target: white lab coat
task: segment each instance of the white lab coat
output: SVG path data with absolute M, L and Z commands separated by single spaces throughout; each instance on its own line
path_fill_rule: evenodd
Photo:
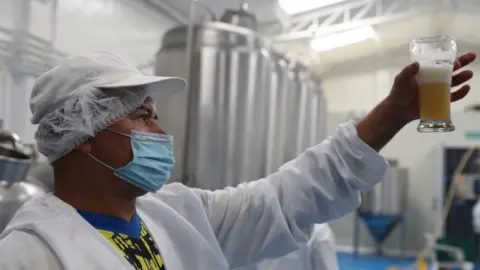
M 266 258 L 280 257 L 306 245 L 311 234 L 312 225 L 341 217 L 358 207 L 360 202 L 360 191 L 370 190 L 386 173 L 388 166 L 384 159 L 358 138 L 354 124 L 350 122 L 339 127 L 335 136 L 307 150 L 298 157 L 286 164 L 277 172 L 263 179 L 216 191 L 193 189 L 177 183 L 166 185 L 157 194 L 149 194 L 137 199 L 137 212 L 148 228 L 162 255 L 167 270 L 220 270 L 233 269 L 258 262 Z M 103 269 L 129 270 L 133 268 L 110 243 L 77 213 L 75 209 L 50 193 L 30 200 L 19 210 L 0 237 L 0 270 L 19 270 L 23 269 L 48 270 L 64 269 L 68 270 Z
M 334 237 L 333 233 L 328 225 L 326 223 L 322 224 L 316 224 L 311 237 L 307 244 L 299 249 L 282 257 L 275 259 L 267 259 L 254 266 L 242 268 L 241 270 L 290 270 L 294 269 L 311 270 L 338 270 L 338 262 L 336 254 Z
M 480 234 L 480 199 L 478 199 L 472 210 L 472 217 L 473 225 L 473 229 L 476 234 Z

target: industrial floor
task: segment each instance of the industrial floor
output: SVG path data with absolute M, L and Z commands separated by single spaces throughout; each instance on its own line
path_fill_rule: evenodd
M 386 270 L 390 267 L 404 267 L 408 266 L 412 264 L 414 260 L 400 259 L 390 258 L 386 258 L 371 256 L 360 256 L 356 258 L 350 253 L 338 253 L 337 255 L 339 263 L 339 270 Z

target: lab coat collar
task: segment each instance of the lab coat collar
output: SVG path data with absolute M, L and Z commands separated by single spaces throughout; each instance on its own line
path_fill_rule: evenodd
M 18 231 L 33 232 L 43 239 L 55 253 L 60 261 L 64 269 L 73 270 L 85 269 L 85 263 L 92 260 L 94 269 L 108 269 L 131 270 L 131 265 L 127 260 L 111 246 L 111 244 L 77 213 L 76 209 L 62 201 L 51 193 L 45 195 L 36 197 L 25 203 L 0 235 L 0 240 L 13 231 Z M 101 256 L 102 260 L 93 260 L 91 259 Z
M 228 269 L 227 263 L 222 251 L 219 248 L 217 243 L 210 242 L 201 235 L 191 222 L 172 209 L 168 204 L 161 201 L 157 194 L 150 193 L 137 200 L 137 212 L 145 224 L 158 247 L 162 256 L 166 269 L 177 268 L 181 265 L 185 269 L 210 270 L 214 269 L 219 270 Z M 189 245 L 182 245 L 180 250 L 178 243 L 192 243 Z M 191 260 L 194 255 L 195 259 Z M 195 239 L 195 244 L 192 240 Z
M 45 241 L 56 254 L 65 269 L 69 270 L 98 269 L 106 269 L 131 270 L 131 265 L 100 233 L 81 217 L 75 209 L 52 194 L 46 194 L 29 200 L 17 213 L 7 227 L 0 235 L 0 240 L 13 231 L 20 231 L 33 232 Z M 137 199 L 137 212 L 145 224 L 160 250 L 166 268 L 209 270 L 214 269 L 228 269 L 225 257 L 215 244 L 202 237 L 197 230 L 187 219 L 180 215 L 160 199 L 158 195 L 149 194 Z M 182 249 L 178 249 L 176 243 L 193 243 L 189 245 L 182 245 Z M 193 253 L 197 259 L 192 260 Z M 204 264 L 198 265 L 202 260 Z

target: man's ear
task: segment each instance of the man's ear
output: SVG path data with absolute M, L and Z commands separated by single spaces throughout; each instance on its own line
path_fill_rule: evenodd
M 85 142 L 81 144 L 77 147 L 76 146 L 76 150 L 84 153 L 90 153 L 92 149 L 92 146 L 90 142 L 90 139 Z

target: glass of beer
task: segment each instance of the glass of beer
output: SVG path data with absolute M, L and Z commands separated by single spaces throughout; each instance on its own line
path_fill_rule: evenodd
M 416 77 L 419 87 L 420 122 L 417 128 L 418 132 L 450 132 L 456 130 L 451 120 L 450 105 L 450 89 L 454 63 L 456 59 L 457 51 L 457 45 L 454 39 L 447 36 L 437 36 L 435 37 L 426 37 L 413 40 L 410 45 L 410 51 L 411 61 L 420 63 L 420 70 Z

